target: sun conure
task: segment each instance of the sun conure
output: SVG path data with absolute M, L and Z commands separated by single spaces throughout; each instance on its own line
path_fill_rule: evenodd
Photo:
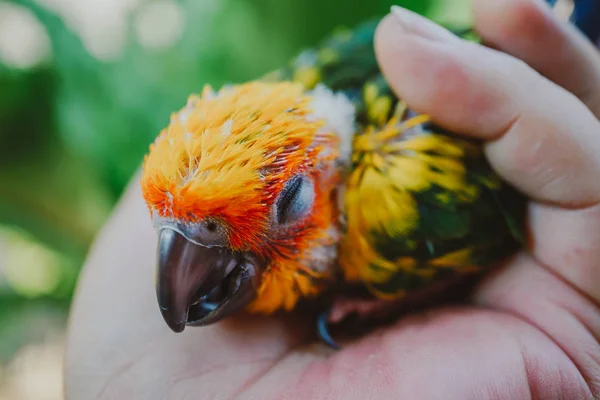
M 362 288 L 375 301 L 395 301 L 410 293 L 463 274 L 484 271 L 519 248 L 522 242 L 525 199 L 496 175 L 486 161 L 481 144 L 435 127 L 427 115 L 417 114 L 393 94 L 381 74 L 374 53 L 373 41 L 377 20 L 350 30 L 339 30 L 316 49 L 304 51 L 287 66 L 256 81 L 226 86 L 217 91 L 206 85 L 201 94 L 192 95 L 150 147 L 141 178 L 143 194 L 159 236 L 157 294 L 161 312 L 172 331 L 181 332 L 186 325 L 208 325 L 243 309 L 251 313 L 269 314 L 279 310 L 293 310 L 301 301 L 332 298 L 340 288 Z

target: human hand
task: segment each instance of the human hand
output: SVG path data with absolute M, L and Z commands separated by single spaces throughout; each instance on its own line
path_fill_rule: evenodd
M 407 318 L 345 346 L 341 352 L 331 352 L 315 340 L 312 320 L 295 315 L 273 317 L 239 316 L 208 327 L 189 329 L 174 335 L 162 321 L 153 289 L 156 239 L 136 178 L 92 249 L 79 284 L 71 316 L 66 359 L 66 388 L 68 399 L 227 399 L 310 398 L 507 399 L 552 398 L 589 399 L 600 397 L 600 183 L 600 54 L 571 28 L 556 22 L 546 10 L 532 0 L 477 0 L 476 5 L 476 28 L 489 43 L 513 56 L 458 40 L 437 26 L 414 18 L 401 24 L 389 15 L 379 27 L 376 42 L 378 57 L 390 84 L 413 108 L 431 115 L 440 126 L 486 140 L 486 150 L 491 162 L 500 174 L 534 199 L 529 211 L 532 252 L 520 254 L 476 290 L 469 306 L 436 310 Z

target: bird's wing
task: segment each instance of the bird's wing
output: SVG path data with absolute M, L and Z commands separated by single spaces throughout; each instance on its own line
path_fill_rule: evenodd
M 396 297 L 404 292 L 419 288 L 432 281 L 458 272 L 476 271 L 514 250 L 522 239 L 524 204 L 523 198 L 496 176 L 487 163 L 480 144 L 444 131 L 432 125 L 426 116 L 414 114 L 394 94 L 383 77 L 376 61 L 373 42 L 378 19 L 364 23 L 353 30 L 340 29 L 316 48 L 304 51 L 287 66 L 266 76 L 266 80 L 291 80 L 303 83 L 309 89 L 321 83 L 337 92 L 343 92 L 356 105 L 359 130 L 355 138 L 352 164 L 345 186 L 346 235 L 340 249 L 340 265 L 348 282 L 363 283 L 379 297 Z M 458 35 L 473 41 L 478 39 L 470 29 L 463 29 Z

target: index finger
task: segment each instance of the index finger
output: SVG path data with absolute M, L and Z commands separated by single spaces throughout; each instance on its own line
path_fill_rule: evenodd
M 420 16 L 410 14 L 401 24 L 389 16 L 379 25 L 375 43 L 380 66 L 393 89 L 415 110 L 430 115 L 437 124 L 454 132 L 484 139 L 489 161 L 499 174 L 534 200 L 531 206 L 529 227 L 532 238 L 532 252 L 538 261 L 581 291 L 600 302 L 600 228 L 600 124 L 588 108 L 573 95 L 540 75 L 524 63 L 508 55 L 474 44 L 458 40 L 445 40 L 441 34 L 421 36 L 410 25 L 419 23 Z
M 600 202 L 600 131 L 600 124 L 590 110 L 573 95 L 545 78 L 516 58 L 466 41 L 446 39 L 441 35 L 424 37 L 410 25 L 421 25 L 418 16 L 411 14 L 401 23 L 388 15 L 380 25 L 376 35 L 376 51 L 383 72 L 393 89 L 416 110 L 430 115 L 435 122 L 450 130 L 485 140 L 487 154 L 492 165 L 504 178 L 532 198 L 547 203 L 569 207 L 584 207 Z
M 478 32 L 486 42 L 501 50 L 524 60 L 534 69 L 580 98 L 596 115 L 600 117 L 600 52 L 573 24 L 559 21 L 545 2 L 537 0 L 475 0 L 474 4 L 474 22 Z

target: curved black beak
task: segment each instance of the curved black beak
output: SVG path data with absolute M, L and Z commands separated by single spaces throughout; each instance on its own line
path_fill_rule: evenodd
M 236 253 L 226 248 L 218 246 L 209 247 L 194 243 L 173 229 L 164 228 L 159 231 L 158 262 L 158 273 L 156 286 L 157 298 L 163 318 L 169 327 L 175 332 L 182 332 L 186 325 L 209 325 L 242 309 L 256 297 L 257 277 L 259 265 L 253 258 L 240 253 Z

